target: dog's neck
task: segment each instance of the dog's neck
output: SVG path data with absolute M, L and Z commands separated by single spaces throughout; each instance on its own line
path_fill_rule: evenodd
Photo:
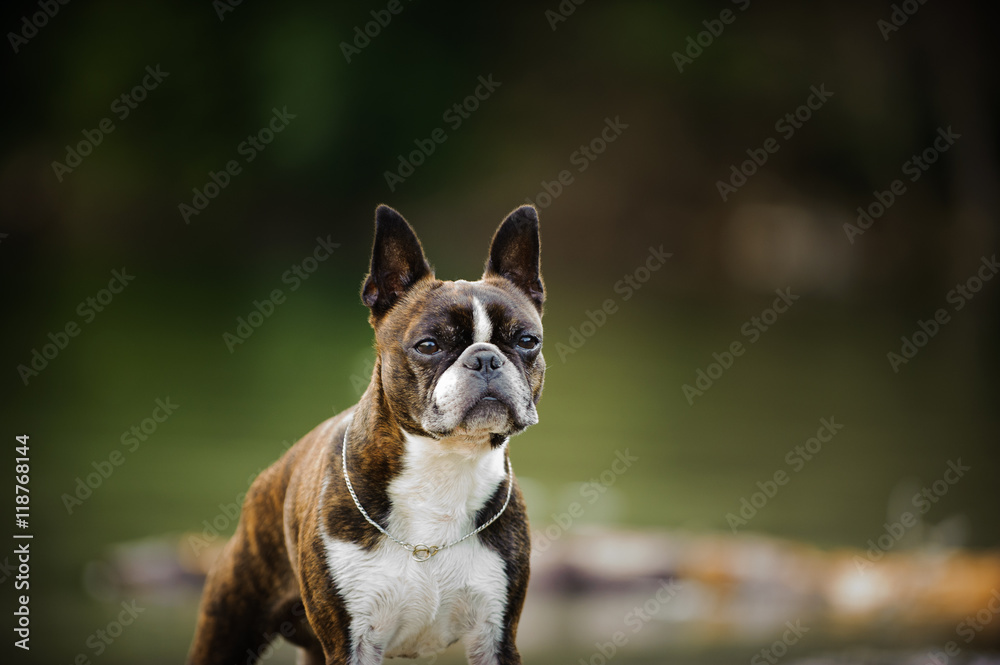
M 394 537 L 412 543 L 443 544 L 459 538 L 475 528 L 477 514 L 501 488 L 508 474 L 506 438 L 500 445 L 492 445 L 490 433 L 433 438 L 406 432 L 387 403 L 373 376 L 373 382 L 352 413 L 346 440 L 349 452 L 351 480 L 362 496 L 373 492 L 388 499 L 391 509 L 378 520 Z
M 390 483 L 388 493 L 394 507 L 390 521 L 409 534 L 415 541 L 442 544 L 460 538 L 475 528 L 477 514 L 497 492 L 506 479 L 507 473 L 506 447 L 494 448 L 487 442 L 471 449 L 464 441 L 453 442 L 448 439 L 438 440 L 406 434 L 402 472 Z

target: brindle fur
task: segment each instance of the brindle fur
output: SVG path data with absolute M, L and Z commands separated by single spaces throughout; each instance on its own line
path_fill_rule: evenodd
M 208 577 L 188 663 L 192 665 L 236 665 L 253 661 L 279 633 L 303 649 L 303 663 L 347 664 L 351 659 L 350 617 L 328 568 L 320 534 L 321 494 L 326 533 L 370 550 L 385 538 L 359 514 L 341 477 L 341 458 L 347 411 L 317 426 L 255 480 L 246 497 L 237 530 Z M 411 228 L 394 210 L 378 207 L 371 268 L 362 288 L 362 299 L 369 308 L 377 355 L 370 385 L 354 409 L 350 427 L 351 471 L 358 497 L 373 519 L 384 525 L 392 505 L 385 489 L 400 470 L 404 442 L 401 430 L 426 437 L 417 415 L 439 374 L 453 359 L 419 366 L 406 357 L 418 327 L 433 324 L 441 334 L 453 334 L 455 349 L 471 343 L 472 322 L 467 299 L 455 283 L 436 279 Z M 544 291 L 540 275 L 537 215 L 533 209 L 524 206 L 511 213 L 494 236 L 482 281 L 499 289 L 482 297 L 495 325 L 492 340 L 527 377 L 536 404 L 541 394 L 545 363 L 540 353 L 525 357 L 510 351 L 515 328 L 530 308 L 541 314 Z M 500 518 L 476 537 L 504 559 L 508 590 L 499 662 L 503 665 L 521 663 L 514 643 L 529 576 L 529 535 L 523 499 L 516 482 L 509 506 Z M 475 518 L 477 527 L 499 512 L 507 491 L 503 482 Z M 493 446 L 515 431 L 489 437 Z

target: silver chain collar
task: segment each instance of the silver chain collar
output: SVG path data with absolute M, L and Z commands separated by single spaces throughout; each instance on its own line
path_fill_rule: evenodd
M 350 480 L 347 467 L 347 440 L 350 429 L 350 419 L 344 434 L 342 450 L 342 465 L 344 478 L 350 494 L 357 508 L 365 519 L 380 532 L 409 552 L 416 561 L 423 562 L 428 560 L 440 551 L 451 547 L 460 543 L 484 530 L 500 517 L 505 511 L 511 498 L 513 483 L 513 474 L 512 465 L 508 456 L 507 460 L 508 470 L 508 486 L 506 498 L 500 511 L 489 520 L 479 527 L 461 538 L 441 546 L 419 544 L 413 545 L 400 540 L 391 535 L 388 531 L 372 519 L 360 503 Z

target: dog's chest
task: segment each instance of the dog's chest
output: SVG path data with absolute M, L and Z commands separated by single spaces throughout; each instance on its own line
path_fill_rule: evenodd
M 476 536 L 440 552 L 426 562 L 418 562 L 399 545 L 385 538 L 377 548 L 367 552 L 357 545 L 324 535 L 328 566 L 350 614 L 355 653 L 418 657 L 433 655 L 462 637 L 476 642 L 493 640 L 502 625 L 507 585 L 504 562 L 498 554 L 482 545 Z M 408 436 L 403 470 L 387 488 L 393 507 L 387 524 L 383 525 L 393 536 L 408 543 L 441 546 L 461 538 L 475 527 L 474 517 L 505 479 L 504 448 L 473 455 L 458 453 L 440 454 L 439 443 Z

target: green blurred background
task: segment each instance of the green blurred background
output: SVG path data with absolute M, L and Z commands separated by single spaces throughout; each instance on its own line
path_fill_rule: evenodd
M 509 210 L 529 199 L 538 204 L 542 227 L 547 373 L 540 423 L 512 443 L 513 460 L 528 492 L 533 526 L 542 530 L 625 449 L 641 459 L 570 530 L 598 525 L 649 533 L 732 534 L 726 519 L 830 416 L 845 427 L 743 529 L 829 551 L 866 547 L 898 513 L 890 497 L 935 482 L 957 458 L 972 469 L 935 504 L 900 549 L 937 548 L 992 552 L 1000 543 L 997 480 L 999 283 L 989 282 L 958 312 L 946 296 L 996 253 L 998 221 L 996 39 L 982 4 L 927 2 L 885 40 L 878 24 L 894 13 L 889 3 L 571 3 L 447 5 L 407 1 L 348 62 L 343 50 L 386 4 L 89 2 L 65 4 L 25 41 L 7 35 L 0 168 L 0 270 L 4 279 L 2 432 L 9 452 L 3 484 L 12 484 L 14 435 L 30 434 L 33 650 L 12 662 L 70 662 L 81 652 L 100 663 L 181 662 L 193 630 L 198 578 L 150 585 L 146 614 L 100 654 L 87 641 L 131 596 L 108 590 L 123 543 L 172 542 L 214 520 L 289 443 L 358 399 L 372 368 L 371 332 L 357 292 L 367 264 L 375 204 L 390 203 L 414 225 L 440 278 L 478 278 L 492 231 Z M 616 662 L 743 662 L 774 636 L 721 650 L 710 642 L 670 657 L 654 649 L 619 654 Z M 276 287 L 288 297 L 232 354 L 222 338 Z M 952 319 L 897 373 L 886 359 L 941 307 Z M 691 406 L 681 390 L 736 340 L 747 350 Z M 724 202 L 716 186 L 771 136 L 780 149 Z M 843 228 L 899 177 L 907 190 L 853 243 Z M 179 210 L 231 159 L 243 169 L 188 225 Z M 774 289 L 789 289 L 800 299 L 751 345 L 740 329 L 774 302 Z M 587 662 L 594 645 L 538 640 L 525 662 Z M 914 183 L 901 170 L 948 126 L 962 136 Z M 60 182 L 52 167 L 107 117 L 116 127 Z M 834 93 L 790 138 L 782 138 L 774 123 L 806 102 L 812 85 Z M 18 370 L 73 320 L 82 330 L 26 384 Z M 275 108 L 296 116 L 249 164 L 238 146 L 269 123 Z M 124 432 L 151 415 L 159 397 L 179 408 L 134 450 L 120 442 Z M 294 292 L 282 275 L 311 254 L 320 236 L 340 245 Z M 76 310 L 122 269 L 136 278 L 90 321 Z M 122 120 L 111 105 L 143 80 L 147 66 L 169 74 Z M 116 450 L 124 460 L 83 502 L 68 509 L 65 498 Z M 447 137 L 401 184 L 385 178 L 440 126 Z M 626 299 L 615 285 L 661 247 L 673 255 Z M 444 113 L 475 92 L 481 76 L 501 84 L 456 128 Z M 676 57 L 725 10 L 735 18 L 679 72 Z M 581 172 L 578 152 L 616 118 L 628 126 Z M 4 33 L 27 34 L 23 20 L 43 10 L 31 2 L 4 5 Z M 619 306 L 599 328 L 584 325 L 608 298 Z M 0 573 L 7 622 L 15 604 L 12 574 Z M 555 198 L 541 196 L 564 169 L 574 177 Z M 832 636 L 822 649 L 862 648 L 869 642 Z M 923 649 L 919 636 L 902 647 Z

